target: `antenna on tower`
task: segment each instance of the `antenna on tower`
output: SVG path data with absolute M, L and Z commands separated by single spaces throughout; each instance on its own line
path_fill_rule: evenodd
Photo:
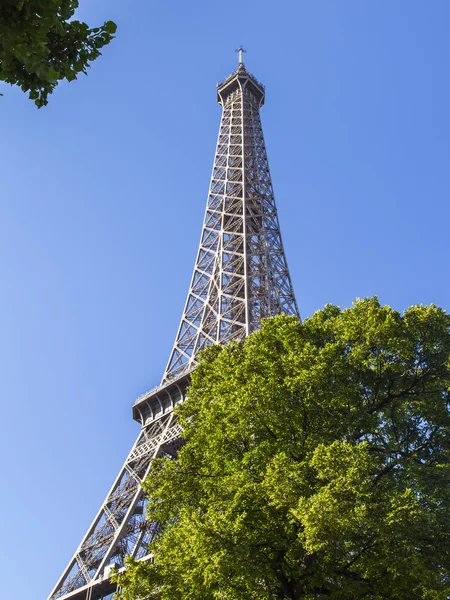
M 234 51 L 238 52 L 238 64 L 240 65 L 244 65 L 243 60 L 243 53 L 245 53 L 247 52 L 243 47 L 242 45 L 237 49 Z

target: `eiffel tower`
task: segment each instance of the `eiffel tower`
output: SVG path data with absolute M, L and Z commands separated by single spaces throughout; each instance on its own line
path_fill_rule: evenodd
M 110 582 L 111 567 L 122 568 L 126 554 L 144 560 L 149 557 L 148 545 L 158 532 L 158 525 L 145 519 L 146 500 L 140 485 L 151 469 L 152 459 L 163 454 L 175 456 L 181 444 L 181 429 L 173 412 L 174 406 L 185 398 L 187 388 L 200 351 L 210 344 L 241 340 L 260 327 L 261 319 L 282 313 L 299 315 L 283 248 L 259 111 L 265 100 L 265 88 L 243 65 L 243 47 L 240 47 L 238 68 L 217 87 L 217 100 L 223 109 L 207 204 L 197 257 L 185 307 L 172 352 L 160 385 L 137 399 L 133 407 L 133 418 L 141 424 L 140 433 L 104 502 L 64 572 L 49 596 L 49 600 L 111 600 L 116 586 Z

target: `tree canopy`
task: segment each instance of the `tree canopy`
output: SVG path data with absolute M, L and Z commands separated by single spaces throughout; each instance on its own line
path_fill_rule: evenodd
M 91 28 L 85 23 L 71 19 L 79 5 L 78 0 L 3 0 L 0 4 L 0 80 L 10 84 L 19 86 L 40 108 L 48 103 L 48 97 L 63 78 L 69 81 L 76 79 L 79 73 L 86 73 L 89 64 L 101 54 L 100 49 L 110 42 L 117 27 L 111 20 L 98 27 Z
M 193 375 L 188 400 L 176 409 L 187 441 L 175 460 L 165 456 L 155 461 L 145 487 L 149 499 L 148 518 L 160 523 L 161 531 L 150 546 L 155 563 L 128 560 L 126 572 L 116 575 L 123 599 L 150 598 L 177 600 L 303 599 L 444 600 L 450 595 L 449 392 L 450 316 L 435 306 L 413 306 L 401 314 L 373 298 L 355 301 L 353 308 L 342 310 L 331 304 L 301 323 L 294 317 L 281 316 L 265 320 L 261 328 L 242 343 L 208 347 Z

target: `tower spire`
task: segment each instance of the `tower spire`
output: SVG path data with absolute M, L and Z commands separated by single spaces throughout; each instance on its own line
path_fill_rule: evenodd
M 238 66 L 244 65 L 243 58 L 243 54 L 247 52 L 243 47 L 242 45 L 237 49 L 234 51 L 238 52 Z
M 206 209 L 195 266 L 185 306 L 173 348 L 160 386 L 138 398 L 133 407 L 133 416 L 141 425 L 141 431 L 109 493 L 70 562 L 50 595 L 49 600 L 109 600 L 116 588 L 110 579 L 111 567 L 122 568 L 126 554 L 141 560 L 151 559 L 148 546 L 158 531 L 158 524 L 146 521 L 145 515 L 146 501 L 141 485 L 150 471 L 153 459 L 159 456 L 175 456 L 182 443 L 181 430 L 173 411 L 174 406 L 185 398 L 191 372 L 197 363 L 199 352 L 210 344 L 241 340 L 261 326 L 261 319 L 282 313 L 299 315 L 283 247 L 259 111 L 265 100 L 265 87 L 243 68 L 239 68 L 217 87 L 217 99 L 223 110 Z M 245 49 L 239 47 L 239 65 L 243 65 L 242 58 Z

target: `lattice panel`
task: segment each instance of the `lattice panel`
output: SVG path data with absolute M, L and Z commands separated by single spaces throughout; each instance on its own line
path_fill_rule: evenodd
M 159 455 L 172 442 L 180 437 L 181 429 L 171 412 L 141 431 L 112 488 L 95 519 L 50 597 L 56 600 L 81 587 L 92 584 L 102 576 L 104 567 L 109 564 L 123 565 L 126 554 L 139 559 L 148 554 L 148 545 L 158 530 L 158 524 L 145 520 L 145 507 L 146 501 L 141 486 L 150 469 L 152 459 Z

